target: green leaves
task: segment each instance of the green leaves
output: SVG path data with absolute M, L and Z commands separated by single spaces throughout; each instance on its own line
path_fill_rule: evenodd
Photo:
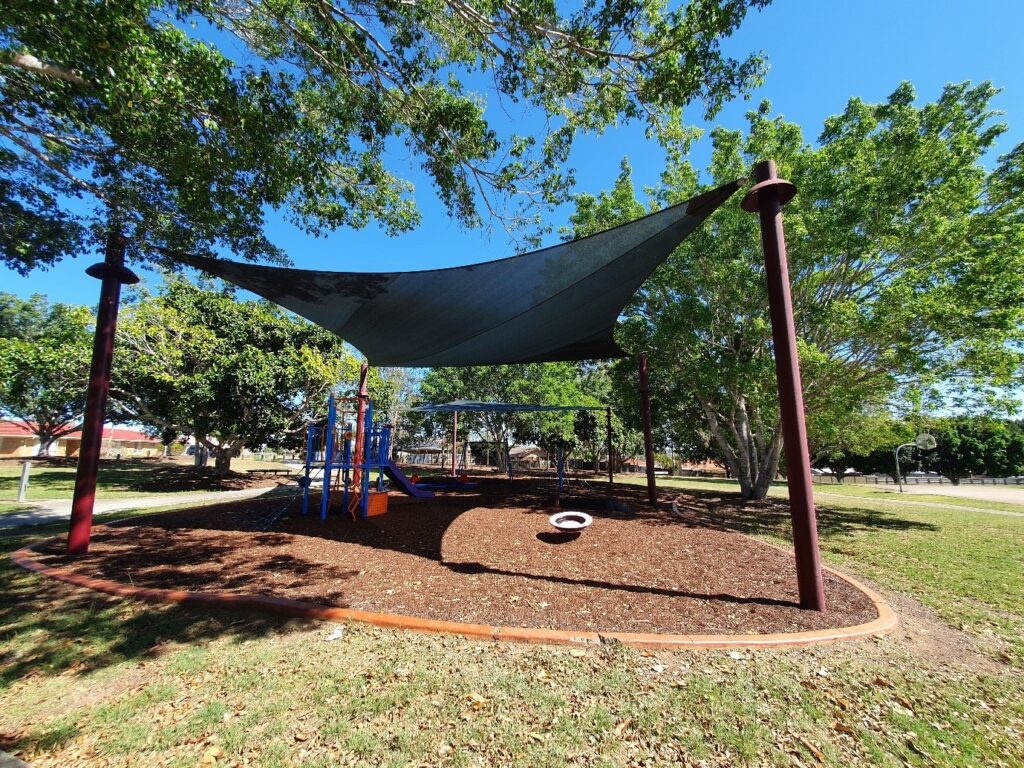
M 917 108 L 913 88 L 905 83 L 880 105 L 851 99 L 843 113 L 827 120 L 818 147 L 805 144 L 800 127 L 771 116 L 768 103 L 750 113 L 748 134 L 715 130 L 712 160 L 705 178 L 714 185 L 745 175 L 755 162 L 771 157 L 800 191 L 784 212 L 795 317 L 798 332 L 812 451 L 820 458 L 863 442 L 858 422 L 923 390 L 951 399 L 954 407 L 999 394 L 997 389 L 1021 381 L 1024 328 L 1024 186 L 1019 146 L 989 172 L 981 162 L 1002 130 L 988 105 L 996 89 L 984 83 L 948 85 L 937 100 Z M 621 327 L 626 348 L 649 351 L 663 435 L 673 435 L 672 424 L 694 424 L 699 414 L 735 474 L 751 489 L 773 474 L 772 453 L 778 418 L 767 299 L 757 218 L 740 210 L 737 201 L 721 208 L 703 230 L 693 234 L 642 288 Z M 586 234 L 626 221 L 640 209 L 626 168 L 611 192 L 577 199 L 573 233 Z M 654 200 L 662 206 L 688 198 L 698 187 L 696 171 L 678 155 L 671 155 Z M 700 435 L 675 435 L 675 441 L 700 444 Z
M 9 294 L 0 294 L 0 412 L 21 420 L 40 438 L 40 451 L 45 452 L 53 440 L 75 429 L 83 413 L 92 348 L 91 315 L 87 308 L 60 304 L 50 305 L 42 295 L 36 295 L 24 302 Z
M 182 279 L 168 276 L 164 289 L 155 297 L 144 294 L 121 314 L 112 391 L 124 418 L 193 435 L 227 462 L 218 465 L 226 470 L 229 460 L 243 445 L 254 448 L 264 445 L 292 445 L 301 442 L 304 424 L 325 411 L 328 391 L 358 367 L 340 339 L 263 301 L 236 301 L 230 291 L 202 289 Z
M 420 393 L 425 402 L 442 403 L 460 399 L 523 404 L 568 405 L 601 405 L 596 392 L 587 387 L 576 366 L 570 363 L 534 364 L 460 367 L 431 369 L 421 382 Z M 559 445 L 570 450 L 575 444 L 574 411 L 561 412 L 513 414 L 507 413 L 463 414 L 460 418 L 461 428 L 476 431 L 492 442 L 502 445 L 507 441 L 532 442 L 546 449 L 553 450 Z M 450 421 L 442 416 L 432 418 L 416 425 L 429 436 L 443 432 Z
M 9 267 L 24 271 L 101 244 L 111 228 L 127 237 L 131 259 L 158 260 L 161 246 L 211 254 L 227 249 L 246 259 L 279 261 L 284 257 L 263 234 L 268 209 L 282 210 L 299 227 L 315 235 L 377 221 L 390 233 L 405 231 L 420 222 L 411 184 L 389 166 L 398 141 L 425 170 L 451 215 L 467 226 L 482 224 L 485 215 L 515 229 L 533 221 L 537 206 L 564 201 L 573 175 L 562 168 L 577 133 L 601 130 L 621 119 L 644 119 L 654 135 L 674 135 L 683 106 L 699 100 L 711 116 L 725 100 L 756 85 L 765 66 L 758 55 L 741 61 L 722 56 L 718 42 L 739 27 L 749 7 L 762 7 L 766 0 L 695 0 L 672 12 L 652 0 L 624 0 L 561 14 L 550 2 L 486 3 L 271 0 L 257 3 L 70 0 L 46 5 L 14 0 L 6 3 L 0 33 L 0 209 L 0 253 Z M 498 133 L 485 115 L 490 97 L 523 104 L 523 121 L 543 124 L 544 141 Z M 474 93 L 483 72 L 490 92 Z M 68 198 L 82 196 L 87 205 L 67 206 Z

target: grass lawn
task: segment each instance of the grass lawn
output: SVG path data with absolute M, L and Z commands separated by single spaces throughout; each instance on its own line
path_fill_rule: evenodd
M 893 504 L 900 503 L 932 503 L 952 506 L 1015 512 L 1024 514 L 1024 491 L 1018 503 L 944 495 L 940 486 L 934 485 L 934 493 L 908 493 L 900 494 L 895 486 L 856 484 L 822 484 L 814 484 L 815 495 L 820 498 L 823 505 L 830 503 L 837 496 L 855 498 L 862 502 L 879 501 Z M 702 491 L 720 491 L 730 493 L 738 491 L 738 484 L 732 480 L 717 478 L 658 478 L 658 485 L 663 488 Z M 635 484 L 647 484 L 644 475 L 628 474 L 616 476 L 616 481 Z M 789 495 L 785 481 L 774 482 L 769 492 L 771 496 L 785 497 Z M 1006 486 L 1013 489 L 1017 486 Z
M 30 505 L 14 502 L 0 502 L 0 515 L 7 514 L 12 514 L 29 511 L 34 507 Z
M 98 477 L 98 493 L 107 498 L 125 498 L 207 490 L 230 490 L 251 479 L 244 474 L 249 469 L 289 468 L 281 463 L 237 459 L 232 462 L 233 476 L 223 479 L 214 478 L 212 467 L 196 468 L 182 461 L 102 460 Z M 72 498 L 74 488 L 76 467 L 36 462 L 31 469 L 27 499 L 32 501 Z M 0 501 L 12 501 L 16 499 L 21 473 L 21 462 L 3 462 L 0 466 Z
M 398 766 L 829 765 L 931 766 L 1022 765 L 1024 757 L 1024 518 L 831 496 L 821 509 L 821 542 L 827 561 L 880 585 L 901 617 L 901 630 L 885 638 L 827 648 L 753 653 L 697 652 L 653 654 L 611 645 L 585 650 L 506 645 L 348 625 L 344 627 L 122 603 L 41 579 L 0 562 L 0 746 L 37 766 L 111 765 Z M 773 542 L 786 541 L 785 514 L 751 514 L 726 522 Z M 684 502 L 711 508 L 727 487 L 703 482 Z M 0 535 L 0 548 L 9 552 L 29 539 Z

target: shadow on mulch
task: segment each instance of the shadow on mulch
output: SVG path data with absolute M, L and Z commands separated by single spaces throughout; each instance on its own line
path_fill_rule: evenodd
M 677 515 L 672 510 L 676 494 L 666 494 L 658 508 L 647 506 L 643 486 L 616 485 L 612 495 L 635 515 L 596 517 L 593 526 L 571 538 L 548 529 L 549 501 L 556 488 L 554 478 L 508 478 L 481 476 L 474 491 L 445 493 L 428 502 L 390 495 L 388 514 L 356 522 L 338 515 L 321 522 L 314 494 L 309 517 L 285 516 L 270 533 L 253 531 L 282 501 L 256 499 L 136 518 L 97 529 L 89 556 L 67 564 L 58 547 L 43 554 L 44 561 L 72 566 L 78 572 L 140 586 L 274 595 L 351 608 L 486 624 L 600 631 L 707 633 L 785 632 L 853 625 L 876 618 L 871 602 L 849 583 L 826 573 L 829 614 L 799 610 L 792 554 L 735 534 L 787 531 L 790 522 L 785 502 L 749 502 L 720 493 L 678 494 Z M 868 526 L 916 526 L 879 513 L 822 511 L 822 534 Z M 570 493 L 579 500 L 606 498 L 606 483 L 575 483 Z

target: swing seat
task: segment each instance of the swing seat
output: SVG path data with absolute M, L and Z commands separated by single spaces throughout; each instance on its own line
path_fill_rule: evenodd
M 583 530 L 592 524 L 593 519 L 590 515 L 583 512 L 575 511 L 564 511 L 553 514 L 549 518 L 549 523 L 561 532 L 575 532 Z

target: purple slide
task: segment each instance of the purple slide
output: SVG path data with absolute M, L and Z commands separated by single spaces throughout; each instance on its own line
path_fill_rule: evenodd
M 383 468 L 385 475 L 394 482 L 397 489 L 410 496 L 418 498 L 433 498 L 434 494 L 432 491 L 421 489 L 411 482 L 411 481 L 393 461 L 389 461 Z

